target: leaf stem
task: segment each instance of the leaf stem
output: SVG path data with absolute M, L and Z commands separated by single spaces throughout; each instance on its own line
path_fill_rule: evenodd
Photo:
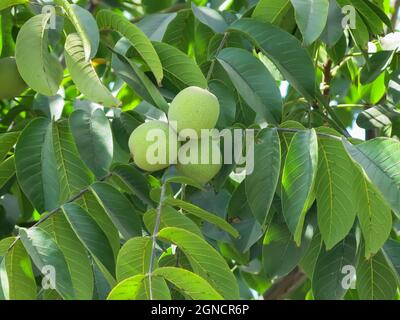
M 154 266 L 157 237 L 159 230 L 161 217 L 161 213 L 165 196 L 166 190 L 166 183 L 163 183 L 161 187 L 161 191 L 159 203 L 157 210 L 155 225 L 153 230 L 152 241 L 152 245 L 150 262 L 148 274 L 149 290 L 150 300 L 153 300 L 152 283 L 152 274 Z

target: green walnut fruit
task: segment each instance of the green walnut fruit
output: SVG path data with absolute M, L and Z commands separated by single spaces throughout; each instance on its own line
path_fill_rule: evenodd
M 26 84 L 21 77 L 18 71 L 15 59 L 14 57 L 9 57 L 0 59 L 0 99 L 10 99 L 21 94 L 21 93 L 27 89 L 27 85 Z
M 192 139 L 180 147 L 178 154 L 178 159 L 177 170 L 182 174 L 201 184 L 204 184 L 211 180 L 220 170 L 222 166 L 222 156 L 218 145 L 212 142 L 212 137 L 208 140 L 202 140 Z M 208 150 L 208 154 L 203 155 L 204 150 Z M 205 143 L 205 145 L 201 145 Z
M 184 89 L 174 98 L 170 105 L 168 113 L 168 117 L 171 124 L 176 123 L 176 129 L 181 137 L 200 138 L 201 136 L 201 129 L 213 129 L 217 122 L 220 111 L 220 106 L 218 100 L 215 95 L 204 89 L 192 86 Z M 185 134 L 184 129 L 190 129 L 194 130 L 195 134 Z
M 177 157 L 178 143 L 176 134 L 171 130 L 168 124 L 160 121 L 149 121 L 137 127 L 132 133 L 129 139 L 129 148 L 135 164 L 140 168 L 150 172 L 161 170 L 168 167 L 171 164 L 175 164 Z

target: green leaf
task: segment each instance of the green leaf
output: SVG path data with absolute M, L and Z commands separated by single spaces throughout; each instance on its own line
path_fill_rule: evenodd
M 191 1 L 191 6 L 194 16 L 202 23 L 210 28 L 215 32 L 217 33 L 221 33 L 225 31 L 227 29 L 228 25 L 221 14 L 217 11 L 211 8 L 205 7 L 198 7 L 192 2 Z
M 278 182 L 281 163 L 281 152 L 279 136 L 276 129 L 264 129 L 256 136 L 256 144 L 254 148 L 254 171 L 246 177 L 245 186 L 246 196 L 253 215 L 262 226 L 265 226 L 267 220 L 267 216 L 269 211 L 274 197 Z M 265 192 L 260 192 L 261 189 Z
M 177 228 L 170 227 L 164 229 L 159 232 L 159 238 L 169 241 L 178 246 L 188 258 L 195 273 L 202 277 L 211 284 L 214 289 L 218 291 L 225 299 L 239 299 L 239 289 L 235 278 L 224 259 L 217 253 L 217 251 L 201 238 L 193 233 Z
M 207 82 L 201 70 L 193 59 L 188 56 L 178 49 L 168 44 L 160 42 L 152 42 L 153 45 L 161 61 L 165 77 L 171 81 L 181 90 L 190 86 L 195 86 L 203 88 L 207 88 Z
M 56 0 L 55 2 L 61 6 L 65 11 L 67 16 L 73 25 L 81 40 L 83 48 L 85 61 L 88 61 L 95 56 L 99 45 L 100 37 L 99 32 L 96 21 L 93 16 L 90 12 L 80 7 L 79 5 L 71 4 L 66 0 Z
M 373 54 L 370 58 L 367 64 L 361 69 L 360 74 L 360 82 L 364 85 L 372 82 L 378 78 L 380 74 L 386 70 L 390 64 L 394 55 L 395 51 L 380 51 Z
M 323 244 L 322 238 L 320 233 L 318 231 L 314 236 L 309 246 L 309 247 L 302 258 L 300 262 L 300 266 L 310 279 L 312 279 L 312 275 L 313 275 L 317 259 L 322 248 Z
M 397 280 L 393 271 L 387 262 L 382 252 L 379 252 L 369 259 L 363 259 L 357 268 L 357 291 L 360 299 L 365 300 L 392 300 L 395 298 L 397 289 Z
M 55 156 L 57 163 L 57 167 L 59 175 L 59 180 L 61 189 L 60 193 L 61 199 L 61 203 L 67 200 L 89 186 L 94 180 L 93 175 L 87 168 L 80 158 L 75 144 L 74 143 L 72 135 L 69 128 L 68 121 L 62 121 L 60 122 L 53 122 L 52 129 L 52 137 Z
M 111 170 L 113 174 L 119 177 L 132 191 L 136 196 L 146 204 L 152 207 L 154 204 L 149 195 L 150 191 L 150 186 L 148 181 L 140 171 L 134 167 L 129 165 L 117 165 L 113 166 Z
M 231 25 L 229 30 L 241 33 L 247 37 L 274 63 L 285 78 L 290 82 L 293 87 L 309 100 L 313 100 L 315 93 L 315 87 L 316 85 L 314 67 L 311 59 L 306 49 L 302 47 L 300 42 L 294 36 L 271 24 L 255 21 L 250 19 L 242 18 Z
M 12 6 L 15 6 L 21 4 L 26 4 L 30 1 L 28 0 L 4 0 L 0 5 L 0 11 Z
M 239 48 L 225 48 L 218 54 L 217 59 L 229 76 L 236 89 L 249 106 L 262 117 L 270 123 L 276 124 L 279 123 L 282 116 L 282 99 L 278 88 L 274 79 L 262 62 L 247 51 Z
M 355 146 L 345 141 L 343 142 L 346 149 L 352 159 L 362 167 L 370 180 L 381 193 L 396 214 L 400 217 L 400 176 L 398 173 L 400 169 L 400 144 L 396 139 L 377 138 Z
M 363 235 L 365 248 L 365 255 L 367 258 L 378 252 L 389 237 L 392 227 L 392 216 L 390 208 L 385 201 L 378 190 L 374 187 L 363 173 L 359 172 L 355 186 L 355 191 L 357 195 L 357 200 L 358 204 L 357 209 L 357 214 Z
M 153 41 L 161 41 L 163 38 L 166 30 L 169 24 L 176 18 L 177 14 L 176 11 L 172 13 L 163 13 L 155 14 L 144 16 L 142 20 L 139 21 L 136 25 Z
M 328 250 L 332 248 L 346 236 L 352 228 L 356 215 L 356 202 L 354 194 L 355 172 L 356 168 L 349 158 L 340 141 L 326 136 L 319 136 L 319 162 L 316 180 L 316 193 L 318 222 L 321 234 Z M 337 134 L 332 130 L 322 130 L 322 132 L 329 133 L 335 135 Z
M 107 107 L 120 106 L 120 101 L 116 99 L 100 80 L 91 62 L 85 60 L 85 54 L 82 40 L 81 39 L 78 34 L 74 33 L 73 34 L 69 34 L 66 40 L 64 53 L 67 67 L 73 80 L 77 87 L 89 100 L 102 104 Z
M 17 241 L 10 251 L 8 251 L 4 258 L 5 268 L 8 280 L 8 286 L 7 299 L 12 300 L 36 300 L 36 284 L 30 259 L 24 247 L 20 241 Z
M 60 185 L 58 174 L 56 158 L 53 148 L 53 143 L 52 124 L 48 119 L 42 118 L 36 118 L 25 127 L 20 136 L 15 149 L 15 160 L 16 172 L 19 184 L 21 188 L 38 211 L 42 212 L 46 210 L 51 210 L 57 207 L 59 203 Z
M 113 51 L 112 62 L 112 67 L 118 76 L 128 84 L 135 92 L 139 96 L 144 100 L 157 107 L 164 112 L 168 111 L 169 106 L 168 104 L 157 88 L 153 83 L 141 69 L 137 67 L 136 62 L 125 57 L 129 49 L 130 43 L 124 37 L 118 41 Z
M 44 266 L 53 266 L 57 273 L 55 279 L 56 290 L 64 299 L 71 300 L 76 299 L 76 295 L 73 288 L 73 285 L 66 260 L 61 250 L 57 244 L 48 233 L 43 230 L 36 227 L 33 227 L 29 229 L 19 229 L 20 238 L 29 255 L 38 269 L 42 271 Z
M 70 116 L 69 121 L 72 133 L 79 152 L 81 157 L 98 178 L 100 178 L 106 175 L 112 162 L 113 154 L 113 146 L 112 133 L 109 120 L 101 109 L 97 109 L 92 112 L 88 112 L 81 110 L 74 111 Z
M 368 26 L 374 34 L 381 34 L 383 31 L 383 27 L 382 22 L 378 15 L 375 12 L 366 2 L 370 2 L 369 1 L 361 0 L 350 0 L 350 2 L 357 10 L 362 16 L 364 20 Z
M 383 128 L 392 124 L 391 118 L 396 118 L 400 116 L 400 113 L 390 109 L 383 106 L 378 105 L 365 110 L 360 113 L 357 117 L 357 125 L 365 129 Z
M 189 297 L 194 300 L 223 300 L 222 296 L 205 280 L 201 277 L 196 274 L 189 271 L 181 268 L 169 267 L 157 268 L 153 273 L 153 276 L 161 276 L 165 279 L 173 284 L 180 291 L 185 295 Z
M 329 8 L 329 0 L 290 0 L 295 10 L 295 16 L 297 24 L 303 36 L 303 40 L 305 45 L 309 45 L 315 41 L 321 34 L 325 27 L 327 21 Z
M 128 239 L 132 237 L 142 235 L 141 224 L 137 211 L 128 199 L 119 191 L 108 183 L 102 182 L 97 182 L 90 186 L 91 188 L 99 202 L 100 202 L 117 228 L 125 239 Z
M 277 25 L 279 25 L 285 15 L 289 10 L 291 6 L 290 0 L 260 0 L 256 6 L 253 12 L 252 17 L 257 20 L 263 22 L 268 22 Z
M 118 32 L 129 41 L 149 67 L 153 73 L 158 83 L 161 84 L 163 77 L 163 69 L 159 58 L 155 50 L 147 36 L 136 26 L 129 21 L 129 20 L 122 16 L 109 10 L 102 10 L 97 13 L 96 17 L 98 25 L 101 30 L 108 29 L 114 30 Z
M 325 42 L 329 47 L 332 47 L 339 41 L 343 34 L 343 30 L 342 21 L 344 17 L 341 9 L 336 0 L 329 0 L 329 8 L 327 20 L 325 27 L 321 35 L 321 40 Z
M 152 244 L 152 239 L 149 237 L 137 237 L 129 240 L 124 244 L 119 252 L 117 260 L 116 271 L 116 275 L 119 282 L 133 276 L 140 274 L 146 274 L 149 270 L 150 262 L 151 258 Z
M 10 150 L 15 144 L 20 134 L 20 132 L 10 132 L 6 133 L 0 134 L 0 161 L 4 159 L 7 155 L 7 154 Z
M 197 206 L 185 201 L 171 197 L 167 197 L 164 201 L 164 204 L 179 207 L 191 214 L 203 220 L 215 225 L 221 229 L 227 232 L 234 237 L 237 238 L 239 235 L 238 231 L 231 225 L 226 221 L 215 214 L 209 212 Z
M 113 251 L 106 235 L 93 218 L 81 207 L 75 203 L 69 203 L 62 206 L 62 210 L 66 218 L 77 236 L 85 247 L 97 261 L 99 261 L 108 271 L 111 275 L 115 275 L 115 261 Z
M 193 233 L 201 237 L 202 237 L 202 233 L 198 226 L 189 218 L 184 215 L 184 214 L 177 211 L 171 207 L 165 205 L 162 209 L 160 220 L 160 229 L 168 227 L 175 227 L 183 229 Z M 143 217 L 143 221 L 148 231 L 152 234 L 154 229 L 156 218 L 157 213 L 155 209 L 151 209 L 145 213 Z
M 12 157 L 7 158 L 4 162 L 0 163 L 0 190 L 15 174 L 15 161 L 14 156 L 10 156 Z
M 395 272 L 396 272 L 398 280 L 400 281 L 400 242 L 393 239 L 389 239 L 384 245 L 382 251 L 386 258 L 388 262 L 392 267 Z
M 106 300 L 140 300 L 149 299 L 149 295 L 148 292 L 149 288 L 148 279 L 146 275 L 139 274 L 126 279 L 119 283 L 112 290 Z M 160 277 L 153 277 L 152 280 L 153 300 L 170 300 L 171 296 L 168 287 L 165 283 L 164 279 Z
M 53 96 L 57 93 L 60 84 L 63 78 L 63 69 L 59 61 L 53 54 L 49 52 L 48 33 L 47 24 L 52 15 L 47 14 L 42 14 L 34 16 L 23 25 L 18 34 L 16 44 L 16 60 L 19 72 L 24 81 L 34 90 L 44 95 Z
M 76 295 L 76 299 L 81 300 L 88 300 L 92 299 L 94 284 L 94 278 L 91 263 L 88 257 L 88 254 L 85 248 L 77 237 L 64 216 L 60 212 L 53 215 L 40 225 L 39 228 L 47 232 L 58 245 L 64 256 L 70 272 L 73 287 Z
M 117 257 L 120 247 L 120 238 L 119 233 L 117 229 L 114 225 L 112 221 L 103 207 L 96 197 L 92 192 L 87 192 L 82 195 L 82 197 L 76 201 L 96 222 L 100 227 L 106 235 L 110 244 L 113 249 L 114 257 Z
M 275 223 L 270 225 L 263 240 L 262 257 L 263 268 L 268 278 L 272 279 L 284 276 L 294 269 L 304 255 L 310 244 L 314 231 L 311 225 L 307 226 L 300 246 L 297 246 L 293 239 L 291 234 L 286 225 L 282 223 L 282 224 Z
M 282 176 L 282 190 L 281 194 L 282 202 L 282 211 L 289 229 L 294 236 L 295 242 L 300 245 L 304 222 L 306 213 L 314 200 L 314 186 L 318 162 L 318 147 L 317 136 L 314 129 L 296 133 L 293 138 L 289 147 L 286 158 Z
M 329 251 L 322 249 L 318 256 L 312 278 L 312 289 L 315 299 L 325 300 L 342 299 L 347 290 L 346 288 L 349 284 L 344 277 L 349 276 L 346 268 L 351 267 L 355 270 L 357 261 L 357 243 L 354 233 L 350 233 L 347 237 L 335 246 Z

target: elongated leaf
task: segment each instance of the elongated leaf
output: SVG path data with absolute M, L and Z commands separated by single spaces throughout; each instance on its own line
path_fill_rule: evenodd
M 18 34 L 16 44 L 16 60 L 19 72 L 24 81 L 34 90 L 44 95 L 53 96 L 57 93 L 60 84 L 63 78 L 63 69 L 60 63 L 57 59 L 48 49 L 48 33 L 47 24 L 52 15 L 46 14 L 41 14 L 33 17 L 23 25 Z
M 312 279 L 312 286 L 313 294 L 316 299 L 327 300 L 332 299 L 341 299 L 349 288 L 350 283 L 349 282 L 356 279 L 347 279 L 344 277 L 349 276 L 348 270 L 353 270 L 355 277 L 357 257 L 357 245 L 355 235 L 351 232 L 348 236 L 329 251 L 322 249 L 317 259 Z
M 29 255 L 38 269 L 42 271 L 44 266 L 52 266 L 56 272 L 55 283 L 55 288 L 60 295 L 65 299 L 71 300 L 76 298 L 67 262 L 61 250 L 57 244 L 48 233 L 43 230 L 36 227 L 34 227 L 27 230 L 25 229 L 19 229 L 19 234 L 22 242 Z
M 365 256 L 368 258 L 372 254 L 376 254 L 389 237 L 392 227 L 392 216 L 390 208 L 385 201 L 378 190 L 370 183 L 365 175 L 360 172 L 357 177 L 357 181 L 355 185 L 358 205 L 357 208 L 357 215 L 359 220 L 365 243 Z
M 57 167 L 60 179 L 61 195 L 61 201 L 65 201 L 82 190 L 92 183 L 93 179 L 93 175 L 87 168 L 80 158 L 75 143 L 74 145 L 73 137 L 69 129 L 68 122 L 66 121 L 60 121 L 62 122 L 53 123 L 52 130 L 53 137 L 52 137 L 55 156 L 57 163 Z
M 149 270 L 151 256 L 152 242 L 150 237 L 137 237 L 129 240 L 124 244 L 118 254 L 116 270 L 117 279 L 119 282 L 133 276 L 140 274 L 146 274 Z
M 136 25 L 153 41 L 161 41 L 163 38 L 166 30 L 169 24 L 176 18 L 177 14 L 176 11 L 172 13 L 167 13 L 153 14 L 145 16 Z
M 312 238 L 314 230 L 311 225 L 305 232 L 300 246 L 297 246 L 292 237 L 290 232 L 285 224 L 272 224 L 268 229 L 263 240 L 262 261 L 266 275 L 271 279 L 284 276 L 294 269 L 307 250 Z
M 279 123 L 282 115 L 282 104 L 280 92 L 276 84 L 275 80 L 261 61 L 254 57 L 252 54 L 245 50 L 237 48 L 226 48 L 221 51 L 216 58 L 228 74 L 237 91 L 251 108 L 269 122 L 275 124 Z
M 395 274 L 388 264 L 382 252 L 379 252 L 369 259 L 363 259 L 360 263 L 357 269 L 357 292 L 361 300 L 390 300 L 395 299 L 397 287 L 397 280 Z
M 291 5 L 289 0 L 260 0 L 256 6 L 253 12 L 252 17 L 257 20 L 263 22 L 268 22 L 277 25 L 279 25 L 281 21 L 284 16 L 288 11 Z
M 191 214 L 198 217 L 203 220 L 213 224 L 219 227 L 220 229 L 225 231 L 232 235 L 235 238 L 239 236 L 238 231 L 234 228 L 226 221 L 219 217 L 215 214 L 208 212 L 197 206 L 185 201 L 171 197 L 167 197 L 164 201 L 165 204 L 173 206 L 179 207 Z
M 295 241 L 299 246 L 300 242 L 306 213 L 314 199 L 314 194 L 313 192 L 318 162 L 318 147 L 317 136 L 314 129 L 301 132 L 299 132 L 294 135 L 288 150 L 282 176 L 282 208 L 285 219 L 290 231 L 294 236 Z
M 10 150 L 15 144 L 20 134 L 19 132 L 10 132 L 8 133 L 0 134 L 0 161 L 4 159 Z
M 8 290 L 7 295 L 9 300 L 36 300 L 36 284 L 30 259 L 24 247 L 20 241 L 17 241 L 10 251 L 8 251 L 4 258 L 6 271 L 8 280 Z
M 328 250 L 332 248 L 348 234 L 353 225 L 356 215 L 356 201 L 354 195 L 355 172 L 356 168 L 349 158 L 339 140 L 327 137 L 319 137 L 319 162 L 316 180 L 316 195 L 318 214 L 318 222 L 321 234 Z M 331 130 L 330 134 L 335 134 Z
M 59 202 L 60 183 L 59 180 L 55 153 L 53 149 L 52 123 L 47 119 L 43 118 L 36 118 L 25 127 L 19 139 L 15 149 L 15 162 L 17 178 L 21 188 L 38 211 L 42 212 L 46 210 L 51 210 L 58 206 Z
M 91 188 L 99 202 L 100 202 L 119 231 L 120 231 L 124 238 L 128 239 L 135 236 L 139 236 L 142 234 L 141 225 L 137 211 L 125 196 L 111 185 L 104 182 L 97 182 L 92 185 Z
M 343 18 L 343 14 L 341 9 L 336 0 L 329 0 L 329 8 L 327 21 L 324 29 L 321 35 L 321 39 L 330 47 L 334 46 L 339 40 L 343 34 L 343 28 L 342 24 Z
M 198 66 L 195 61 L 178 49 L 165 43 L 159 42 L 152 42 L 153 45 L 161 61 L 165 76 L 167 78 L 171 81 L 181 90 L 190 86 L 195 86 L 203 88 L 207 88 L 207 82 L 201 70 Z
M 384 245 L 382 251 L 386 258 L 388 262 L 396 273 L 397 275 L 398 280 L 400 280 L 400 242 L 393 239 L 389 239 Z
M 82 243 L 95 259 L 101 262 L 108 271 L 113 275 L 115 274 L 115 262 L 112 248 L 105 234 L 92 217 L 76 203 L 70 203 L 63 205 L 62 210 L 72 228 Z
M 29 2 L 29 0 L 4 0 L 0 5 L 0 11 L 5 9 L 9 7 L 21 4 L 25 4 Z
M 198 236 L 202 237 L 202 233 L 198 226 L 189 218 L 183 214 L 168 206 L 164 206 L 161 213 L 160 225 L 160 229 L 168 227 L 175 227 L 183 229 L 198 235 Z M 143 217 L 143 221 L 147 228 L 150 233 L 153 233 L 156 217 L 156 209 L 151 209 L 145 213 Z
M 312 100 L 315 94 L 315 74 L 313 64 L 307 51 L 302 47 L 300 42 L 294 37 L 281 29 L 276 27 L 272 24 L 260 22 L 244 18 L 237 21 L 230 26 L 229 30 L 240 32 L 250 39 L 278 68 L 284 77 L 290 82 L 292 86 L 308 99 Z
M 157 107 L 164 112 L 168 112 L 169 105 L 153 83 L 141 69 L 137 66 L 135 62 L 130 59 L 128 59 L 124 56 L 127 52 L 129 50 L 130 44 L 125 38 L 118 41 L 113 51 L 112 62 L 112 67 L 119 77 L 120 77 L 144 100 Z
M 188 296 L 194 300 L 223 300 L 222 296 L 213 288 L 212 288 L 208 282 L 196 274 L 184 269 L 172 267 L 165 267 L 156 269 L 153 273 L 154 276 L 161 276 L 174 285 L 182 293 Z
M 15 174 L 15 161 L 14 156 L 7 158 L 4 162 L 0 163 L 0 190 Z
M 170 227 L 164 229 L 159 232 L 159 238 L 170 241 L 179 247 L 188 258 L 193 268 L 193 271 L 210 283 L 212 287 L 226 299 L 237 299 L 239 296 L 238 286 L 236 280 L 224 259 L 204 240 L 198 236 L 182 229 Z
M 371 57 L 366 65 L 361 69 L 360 74 L 360 80 L 361 84 L 365 85 L 366 84 L 371 83 L 378 78 L 381 74 L 383 72 L 387 69 L 391 62 L 394 55 L 394 51 L 379 51 L 381 52 L 374 53 Z
M 267 215 L 270 209 L 273 198 L 277 187 L 281 163 L 281 152 L 279 136 L 276 129 L 264 129 L 257 135 L 254 153 L 254 169 L 252 173 L 248 175 L 245 181 L 245 190 L 249 205 L 254 216 L 261 225 L 265 226 L 267 219 Z
M 319 254 L 323 246 L 323 243 L 321 235 L 318 231 L 314 236 L 309 246 L 309 247 L 302 258 L 300 262 L 301 267 L 310 279 L 312 279 L 312 277 Z
M 96 222 L 106 235 L 111 246 L 113 249 L 115 259 L 118 254 L 120 247 L 120 238 L 119 233 L 117 229 L 114 225 L 112 221 L 105 210 L 96 197 L 92 192 L 86 192 L 81 198 L 76 201 Z
M 211 8 L 205 7 L 197 7 L 192 1 L 191 5 L 192 9 L 194 15 L 199 21 L 207 26 L 217 33 L 221 33 L 225 31 L 227 29 L 228 25 L 221 14 L 217 11 Z
M 106 175 L 111 164 L 113 156 L 113 146 L 112 133 L 109 121 L 101 109 L 97 109 L 91 113 L 81 110 L 77 110 L 72 113 L 69 120 L 73 136 L 81 157 L 96 176 L 100 178 Z
M 140 300 L 149 299 L 149 288 L 148 279 L 146 275 L 139 274 L 124 280 L 114 287 L 107 298 L 107 300 Z M 153 300 L 170 300 L 171 296 L 168 287 L 165 282 L 164 279 L 159 276 L 155 277 L 152 277 L 152 282 Z
M 329 8 L 329 0 L 290 0 L 295 10 L 295 16 L 297 24 L 302 34 L 305 45 L 308 45 L 315 41 L 321 34 L 325 27 L 327 20 Z
M 73 33 L 68 35 L 65 46 L 65 59 L 67 67 L 73 80 L 77 87 L 88 99 L 108 107 L 118 106 L 120 103 L 105 86 L 101 82 L 91 62 L 86 61 L 84 49 L 82 41 L 78 34 Z
M 149 182 L 147 180 L 139 170 L 132 166 L 128 165 L 116 165 L 118 166 L 113 166 L 112 170 L 113 174 L 117 175 L 132 191 L 132 192 L 146 204 L 151 205 L 149 206 L 154 206 L 154 203 L 149 196 L 150 190 Z
M 383 25 L 381 20 L 377 14 L 374 11 L 366 2 L 370 2 L 369 1 L 359 0 L 350 0 L 350 2 L 357 10 L 363 17 L 369 27 L 374 34 L 381 34 L 383 31 Z
M 126 18 L 115 13 L 109 10 L 102 10 L 98 12 L 96 17 L 98 25 L 101 30 L 108 29 L 114 30 L 118 32 L 129 41 L 132 46 L 136 49 L 139 54 L 147 64 L 152 71 L 158 83 L 161 83 L 163 76 L 163 71 L 161 63 L 157 54 L 149 39 L 147 37 L 138 27 L 131 23 Z
M 65 11 L 69 19 L 73 25 L 77 32 L 82 42 L 84 53 L 85 61 L 89 61 L 89 59 L 94 57 L 97 51 L 99 44 L 100 38 L 99 31 L 97 27 L 96 21 L 91 13 L 77 5 L 68 3 L 68 0 L 56 0 L 55 2 L 61 6 Z
M 88 257 L 88 253 L 87 252 L 65 218 L 61 213 L 57 213 L 41 224 L 39 228 L 42 229 L 48 233 L 58 245 L 64 256 L 70 272 L 73 287 L 76 295 L 76 299 L 84 300 L 88 300 L 92 299 L 94 284 L 94 280 L 91 263 Z
M 398 173 L 400 169 L 400 143 L 393 139 L 377 138 L 355 146 L 347 142 L 344 142 L 344 146 L 351 157 L 354 161 L 360 164 L 371 181 L 381 193 L 396 214 L 400 217 L 400 176 Z

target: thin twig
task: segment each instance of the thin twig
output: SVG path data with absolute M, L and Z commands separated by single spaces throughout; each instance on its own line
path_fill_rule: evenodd
M 36 227 L 41 224 L 47 220 L 61 209 L 63 205 L 76 201 L 78 199 L 90 190 L 90 186 L 88 186 L 80 191 L 79 193 L 73 196 L 61 205 L 54 209 L 50 211 L 35 223 L 32 227 Z M 18 236 L 17 234 L 16 238 L 11 244 L 7 250 L 8 253 L 17 242 L 20 238 L 19 234 Z M 110 177 L 113 173 L 108 173 L 108 174 L 98 180 L 99 181 L 103 181 Z
M 166 183 L 163 183 L 161 187 L 161 191 L 159 203 L 157 210 L 155 225 L 153 230 L 152 239 L 152 245 L 150 262 L 148 274 L 149 290 L 150 300 L 153 300 L 152 283 L 152 274 L 154 265 L 156 246 L 157 238 L 159 230 L 161 217 L 161 213 L 165 196 L 166 188 Z
M 293 292 L 307 279 L 304 273 L 300 268 L 296 267 L 292 272 L 280 279 L 271 286 L 263 295 L 265 300 L 282 300 L 289 296 Z
M 225 32 L 217 50 L 215 54 L 215 56 L 212 61 L 209 69 L 208 72 L 206 79 L 207 79 L 207 82 L 210 81 L 212 74 L 213 73 L 216 62 L 216 57 L 222 49 L 225 44 L 226 41 L 228 36 L 228 32 Z

